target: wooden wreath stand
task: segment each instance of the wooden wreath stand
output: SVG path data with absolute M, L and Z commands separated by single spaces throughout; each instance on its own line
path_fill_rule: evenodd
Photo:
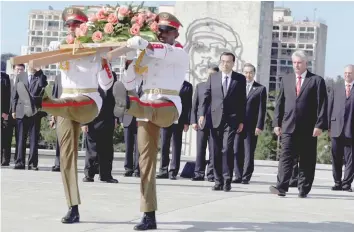
M 27 55 L 12 57 L 10 61 L 12 65 L 23 64 L 28 63 L 29 68 L 40 68 L 47 65 L 77 59 L 84 57 L 93 55 L 102 50 L 112 49 L 107 53 L 107 57 L 108 61 L 112 61 L 112 60 L 121 56 L 132 50 L 131 48 L 126 48 L 126 42 L 118 42 L 96 43 L 85 43 L 83 44 L 74 42 L 74 44 L 69 44 L 61 45 L 59 50 L 37 53 Z

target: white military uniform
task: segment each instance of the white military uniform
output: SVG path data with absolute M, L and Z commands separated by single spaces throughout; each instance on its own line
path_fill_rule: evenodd
M 99 85 L 103 90 L 107 90 L 112 87 L 114 80 L 113 76 L 109 67 L 108 66 L 104 69 L 102 69 L 101 58 L 104 58 L 104 52 L 98 53 L 90 56 L 64 62 L 61 63 L 61 83 L 63 90 L 63 92 L 60 98 L 73 97 L 83 95 L 88 97 L 95 101 L 98 109 L 98 115 L 102 106 L 102 99 L 98 91 Z M 86 92 L 84 91 L 90 89 L 96 89 L 98 90 L 95 92 L 90 91 Z
M 155 50 L 146 49 L 146 53 L 140 65 L 141 66 L 148 66 L 148 71 L 142 75 L 136 74 L 135 69 L 136 60 L 135 58 L 128 68 L 124 73 L 122 78 L 122 82 L 127 90 L 132 90 L 143 81 L 143 90 L 160 89 L 173 90 L 179 93 L 181 87 L 185 79 L 189 66 L 189 58 L 188 53 L 184 51 L 182 47 L 177 47 L 162 43 L 151 43 Z M 156 93 L 145 93 L 139 98 L 143 102 L 148 102 L 161 99 L 167 99 L 173 102 L 178 111 L 178 115 L 180 116 L 182 111 L 182 105 L 180 96 L 176 95 L 168 95 Z M 147 119 L 138 118 L 137 120 L 143 121 L 147 121 Z

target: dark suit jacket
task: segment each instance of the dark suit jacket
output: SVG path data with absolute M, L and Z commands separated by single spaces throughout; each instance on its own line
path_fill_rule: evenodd
M 198 119 L 199 121 L 200 116 L 204 116 L 200 114 L 201 110 L 200 110 L 202 102 L 204 98 L 206 89 L 206 82 L 202 82 L 198 84 L 197 83 L 195 90 L 193 98 L 191 114 L 191 124 L 198 124 Z M 211 120 L 210 107 L 209 105 L 208 109 L 207 113 L 206 113 L 204 122 L 200 129 L 201 129 L 203 130 L 206 125 L 209 130 L 211 126 Z
M 224 97 L 222 89 L 222 72 L 218 72 L 210 76 L 207 81 L 205 94 L 202 103 L 199 114 L 205 116 L 208 110 L 209 104 L 211 108 L 211 115 L 213 128 L 218 128 L 223 120 L 228 124 L 231 128 L 236 129 L 240 123 L 244 123 L 245 112 L 246 94 L 246 81 L 245 76 L 236 72 L 232 72 L 230 80 L 230 84 L 226 96 Z
M 8 75 L 5 73 L 1 72 L 1 113 L 4 113 L 9 114 L 10 109 L 11 93 L 11 87 L 9 75 Z
M 280 91 L 276 101 L 276 105 L 274 114 L 273 127 L 282 127 L 282 133 L 293 133 L 295 129 L 299 132 L 312 135 L 314 128 L 318 128 L 324 130 L 328 128 L 327 111 L 327 104 L 328 102 L 326 86 L 323 78 L 308 71 L 304 80 L 298 98 L 296 95 L 296 81 L 295 74 L 293 78 L 282 78 L 281 82 Z
M 180 90 L 179 95 L 181 98 L 182 106 L 182 110 L 180 118 L 179 116 L 178 124 L 181 125 L 190 125 L 191 112 L 192 104 L 193 88 L 192 84 L 187 81 L 184 81 Z
M 349 138 L 353 138 L 354 132 L 354 88 L 352 88 L 348 99 L 346 96 L 345 87 L 343 83 L 336 83 L 329 95 L 328 113 L 329 123 L 329 130 L 331 130 L 331 137 L 338 137 L 342 135 L 342 132 L 345 137 Z
M 266 112 L 267 93 L 266 88 L 257 82 L 255 81 L 247 97 L 246 108 L 245 121 L 245 125 L 244 130 L 254 132 L 256 127 L 262 130 L 264 129 L 264 124 Z
M 31 80 L 31 83 L 28 83 L 28 78 L 24 78 L 20 79 L 20 78 L 16 81 L 21 82 L 23 82 L 28 89 L 31 95 L 35 97 L 38 97 L 43 96 L 45 87 L 47 86 L 48 82 L 47 83 L 47 78 L 44 74 L 42 70 L 38 70 L 33 76 Z M 24 111 L 23 104 L 19 98 L 17 92 L 14 95 L 13 103 L 12 108 L 12 112 L 16 112 L 16 118 L 23 118 L 24 116 Z M 27 77 L 27 75 L 23 76 L 21 77 Z

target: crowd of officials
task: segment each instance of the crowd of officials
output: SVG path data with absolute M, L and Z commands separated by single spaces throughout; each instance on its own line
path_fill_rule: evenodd
M 257 139 L 264 129 L 267 98 L 267 88 L 254 80 L 257 68 L 248 63 L 243 66 L 242 74 L 233 71 L 235 56 L 231 53 L 223 53 L 220 57 L 220 66 L 209 67 L 207 80 L 196 85 L 194 91 L 191 83 L 185 80 L 179 92 L 182 102 L 182 113 L 178 121 L 169 127 L 161 129 L 161 157 L 158 178 L 175 180 L 180 172 L 182 177 L 190 177 L 194 181 L 206 181 L 215 182 L 213 190 L 231 191 L 231 183 L 249 184 L 254 170 L 254 155 L 257 144 Z M 279 162 L 277 184 L 270 187 L 270 191 L 284 197 L 289 187 L 299 187 L 299 197 L 306 197 L 311 189 L 315 174 L 317 138 L 324 130 L 328 130 L 332 143 L 332 160 L 334 184 L 332 190 L 352 191 L 351 186 L 354 176 L 353 153 L 354 133 L 354 116 L 353 65 L 346 66 L 344 70 L 345 86 L 341 83 L 332 87 L 328 94 L 323 78 L 307 70 L 307 58 L 305 52 L 297 51 L 292 55 L 294 77 L 281 79 L 280 91 L 277 97 L 273 124 L 275 133 L 281 137 L 282 150 Z M 38 146 L 42 117 L 50 117 L 50 126 L 55 130 L 57 118 L 42 112 L 28 117 L 16 91 L 17 75 L 23 72 L 28 72 L 28 79 L 25 84 L 31 94 L 35 96 L 43 94 L 48 84 L 47 79 L 42 70 L 26 70 L 24 64 L 14 65 L 12 76 L 1 71 L 1 166 L 10 166 L 12 137 L 15 133 L 16 146 L 14 158 L 14 169 L 25 169 L 27 165 L 28 170 L 38 170 Z M 113 148 L 113 132 L 120 124 L 124 129 L 125 149 L 124 176 L 140 177 L 137 145 L 137 123 L 136 118 L 127 114 L 118 119 L 113 115 L 114 99 L 111 88 L 106 91 L 98 89 L 103 101 L 102 109 L 95 120 L 80 127 L 85 134 L 86 157 L 85 161 L 84 182 L 93 182 L 97 173 L 100 179 L 110 183 L 118 183 L 112 176 Z M 183 132 L 187 132 L 191 128 L 197 132 L 196 161 L 180 168 Z M 52 91 L 52 96 L 57 98 L 61 95 L 60 76 L 57 76 Z M 55 161 L 51 171 L 60 171 L 60 153 L 57 145 Z M 26 163 L 26 143 L 28 136 L 30 143 L 29 157 Z M 142 91 L 141 86 L 136 86 L 135 94 L 141 97 Z M 172 141 L 172 159 L 170 159 L 170 147 Z M 342 172 L 343 161 L 345 165 L 343 179 Z M 209 150 L 209 159 L 206 155 L 207 146 Z M 115 81 L 119 81 L 116 75 L 114 74 Z

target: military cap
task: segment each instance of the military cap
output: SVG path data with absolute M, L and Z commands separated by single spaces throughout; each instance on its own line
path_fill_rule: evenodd
M 62 14 L 62 18 L 64 22 L 64 23 L 68 23 L 74 21 L 78 21 L 82 23 L 84 23 L 88 21 L 88 18 L 83 11 L 77 8 L 69 7 L 70 8 L 65 8 Z
M 178 30 L 181 25 L 182 27 L 182 25 L 178 19 L 173 15 L 169 13 L 165 12 L 162 12 L 157 15 L 156 20 L 158 24 L 159 28 L 164 29 L 176 29 Z

